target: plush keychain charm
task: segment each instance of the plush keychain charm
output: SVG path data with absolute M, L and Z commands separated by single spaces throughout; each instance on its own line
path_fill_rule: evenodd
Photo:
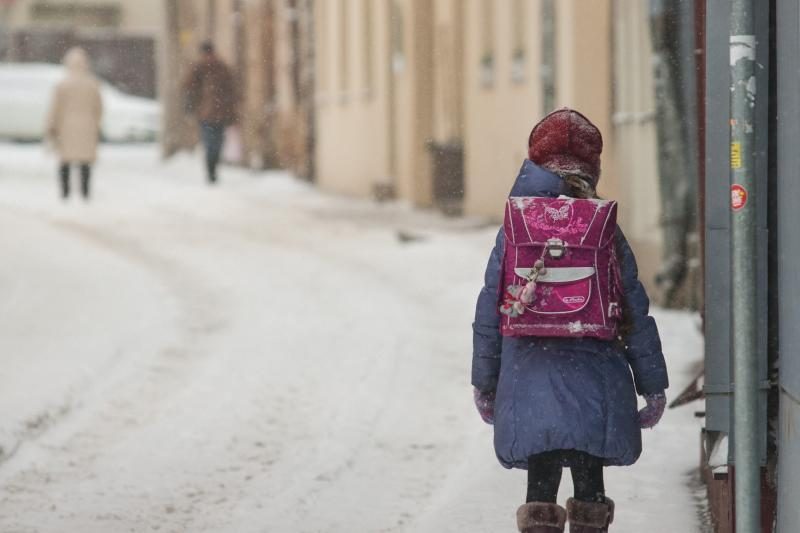
M 509 285 L 506 290 L 504 302 L 499 309 L 501 313 L 515 319 L 525 313 L 525 308 L 533 303 L 535 296 L 536 282 L 540 276 L 544 275 L 546 271 L 543 260 L 539 259 L 535 263 L 528 281 L 524 286 L 518 285 Z
M 526 305 L 529 305 L 533 303 L 535 296 L 536 283 L 540 276 L 544 275 L 546 271 L 543 260 L 539 259 L 534 265 L 528 282 L 523 289 L 519 298 L 522 303 Z
M 519 301 L 520 295 L 524 288 L 522 285 L 509 285 L 506 289 L 503 302 L 499 308 L 500 313 L 511 318 L 516 318 L 524 313 L 524 308 Z

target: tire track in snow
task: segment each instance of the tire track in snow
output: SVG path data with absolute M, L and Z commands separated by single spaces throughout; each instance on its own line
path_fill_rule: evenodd
M 418 421 L 407 421 L 409 409 L 431 409 L 417 400 L 398 406 L 397 396 L 409 395 L 409 382 L 431 387 L 433 378 L 424 378 L 430 369 L 428 339 L 417 339 L 420 327 L 438 327 L 442 320 L 436 314 L 431 286 L 419 287 L 408 282 L 402 258 L 416 248 L 398 246 L 391 231 L 354 231 L 351 224 L 327 220 L 321 225 L 302 209 L 274 209 L 264 214 L 250 198 L 241 203 L 233 196 L 223 212 L 200 216 L 169 205 L 134 214 L 142 235 L 163 235 L 162 243 L 140 242 L 133 227 L 121 227 L 112 220 L 102 225 L 67 220 L 68 230 L 126 257 L 163 278 L 164 269 L 176 268 L 164 284 L 185 283 L 188 298 L 195 296 L 195 281 L 203 285 L 216 280 L 206 272 L 194 272 L 198 280 L 185 280 L 181 263 L 170 265 L 168 261 L 183 260 L 184 250 L 165 250 L 187 235 L 193 240 L 204 238 L 213 243 L 226 242 L 226 250 L 241 255 L 243 265 L 235 271 L 240 278 L 261 275 L 283 276 L 281 285 L 307 283 L 324 271 L 323 296 L 333 299 L 357 285 L 357 294 L 370 304 L 355 321 L 370 321 L 375 313 L 382 313 L 377 334 L 368 326 L 360 328 L 375 344 L 371 351 L 357 344 L 344 361 L 327 361 L 324 342 L 307 342 L 301 347 L 281 343 L 281 348 L 305 360 L 291 361 L 282 371 L 302 375 L 302 380 L 268 380 L 263 392 L 251 398 L 264 404 L 263 414 L 274 422 L 256 427 L 259 439 L 233 436 L 214 476 L 204 481 L 189 477 L 178 488 L 184 495 L 171 507 L 142 498 L 136 505 L 145 522 L 160 521 L 164 528 L 216 531 L 226 530 L 242 514 L 252 509 L 268 523 L 285 524 L 293 530 L 315 531 L 327 524 L 335 531 L 351 531 L 353 524 L 371 524 L 383 531 L 402 530 L 440 484 L 453 453 L 452 443 L 436 438 L 419 440 Z M 122 439 L 137 428 L 112 420 L 96 420 L 101 439 L 83 441 L 87 449 L 68 473 L 103 459 L 99 448 L 108 429 L 118 429 Z M 323 331 L 337 342 L 353 343 L 348 327 L 347 304 L 334 317 L 345 324 Z M 375 492 L 375 469 L 387 464 L 400 470 L 391 474 L 386 498 Z M 243 296 L 243 287 L 233 283 L 220 298 L 222 306 Z M 131 519 L 126 513 L 109 513 L 102 515 L 120 525 Z M 305 421 L 270 412 L 277 407 L 311 419 Z M 113 493 L 123 501 L 138 489 L 126 486 Z M 232 326 L 252 327 L 253 321 L 235 314 Z M 341 384 L 341 364 L 357 378 Z M 302 303 L 283 310 L 288 314 L 305 312 Z M 130 405 L 108 407 L 109 413 L 126 412 Z M 129 397 L 134 386 L 128 385 L 116 394 Z M 275 297 L 290 300 L 291 292 L 278 291 Z M 375 257 L 359 246 L 375 246 Z M 448 361 L 433 361 L 433 368 L 439 368 Z M 319 501 L 327 504 L 323 514 L 317 508 Z M 292 232 L 280 231 L 287 226 L 300 229 Z M 378 509 L 363 509 L 366 501 Z M 248 470 L 256 479 L 245 480 Z M 308 358 L 308 351 L 322 352 Z M 241 397 L 252 392 L 244 388 Z M 331 322 L 331 316 L 318 317 Z
M 190 270 L 123 237 L 120 233 L 104 231 L 97 226 L 57 217 L 47 217 L 47 222 L 57 231 L 68 234 L 92 246 L 102 248 L 151 273 L 158 283 L 162 283 L 178 302 L 178 337 L 148 353 L 127 354 L 129 358 L 136 356 L 138 360 L 118 361 L 82 385 L 83 393 L 69 403 L 77 408 L 60 409 L 56 415 L 45 413 L 36 418 L 39 422 L 23 435 L 26 446 L 36 442 L 58 426 L 66 426 L 56 441 L 62 441 L 54 448 L 48 444 L 52 458 L 59 464 L 69 457 L 67 471 L 88 470 L 100 451 L 112 447 L 132 429 L 144 423 L 157 413 L 158 406 L 190 379 L 193 369 L 205 354 L 203 343 L 225 327 L 225 319 L 215 312 L 218 299 L 208 287 L 194 279 Z M 41 482 L 50 483 L 52 477 L 23 461 L 6 463 L 1 474 L 17 494 L 28 492 Z M 13 496 L 3 498 L 5 504 L 10 504 Z
M 277 475 L 282 487 L 270 497 L 270 508 L 276 516 L 297 516 L 291 521 L 298 525 L 314 511 L 307 510 L 317 494 L 331 488 L 341 476 L 354 469 L 358 457 L 363 455 L 367 447 L 373 444 L 375 428 L 392 397 L 388 395 L 370 400 L 368 407 L 370 413 L 362 413 L 356 422 L 339 421 L 358 428 L 357 434 L 337 434 L 324 440 L 320 433 L 309 434 L 315 441 L 305 453 L 294 450 L 292 458 L 277 462 L 271 474 L 276 475 L 275 469 L 282 469 L 285 473 Z M 319 245 L 330 240 L 327 234 L 309 226 L 310 218 L 303 216 L 290 216 L 285 210 L 280 217 L 282 227 L 291 226 L 310 229 L 290 239 L 280 239 L 280 248 L 288 247 L 297 255 L 291 258 L 295 263 L 291 277 L 299 284 L 317 274 L 313 268 L 307 272 L 296 265 L 313 265 L 324 264 L 326 272 L 337 279 L 336 286 L 352 286 L 360 283 L 363 292 L 373 294 L 400 285 L 391 282 L 385 273 L 328 247 Z M 189 217 L 204 219 L 205 225 L 227 236 L 235 236 L 254 246 L 275 246 L 274 230 L 267 229 L 268 238 L 264 238 L 258 224 L 244 223 L 232 223 L 227 220 L 209 220 L 205 217 Z M 367 361 L 368 372 L 361 376 L 362 381 L 376 374 L 383 376 L 382 390 L 386 390 L 396 379 L 396 371 L 399 359 L 395 354 L 403 342 L 397 341 L 387 356 L 377 355 Z M 404 300 L 412 297 L 406 292 L 394 293 L 390 296 Z M 347 397 L 329 402 L 328 408 L 347 401 Z M 341 414 L 339 408 L 323 418 L 329 419 Z M 322 384 L 304 383 L 305 387 L 312 389 Z M 401 321 L 403 317 L 397 316 L 388 321 Z M 351 391 L 343 390 L 340 395 L 347 396 Z
M 315 514 L 313 503 L 324 491 L 342 492 L 334 487 L 345 476 L 359 475 L 358 470 L 374 470 L 370 465 L 360 465 L 377 450 L 384 459 L 384 464 L 408 464 L 409 456 L 417 456 L 428 464 L 447 465 L 452 460 L 441 456 L 454 453 L 450 447 L 416 442 L 417 438 L 409 439 L 406 449 L 399 449 L 376 437 L 376 428 L 392 400 L 391 391 L 397 388 L 397 372 L 403 340 L 386 354 L 376 354 L 374 360 L 392 361 L 391 369 L 383 371 L 390 377 L 393 388 L 379 387 L 385 394 L 375 400 L 374 415 L 366 418 L 365 429 L 358 435 L 362 442 L 334 456 L 325 452 L 324 444 L 316 447 L 323 450 L 321 463 L 306 461 L 302 466 L 296 463 L 297 468 L 321 472 L 311 480 L 293 475 L 279 476 L 282 480 L 301 478 L 299 483 L 289 482 L 283 486 L 278 502 L 271 500 L 271 505 L 283 510 L 274 514 L 293 517 L 286 523 L 300 524 L 307 523 Z M 361 280 L 361 292 L 373 294 L 392 289 L 391 296 L 403 302 L 394 302 L 398 308 L 407 309 L 410 304 L 423 321 L 441 322 L 441 317 L 431 317 L 431 289 L 406 284 L 407 272 L 389 268 L 350 249 L 342 250 L 332 245 L 327 232 L 307 231 L 293 241 L 304 240 L 307 252 L 318 257 L 317 261 L 333 271 L 347 272 L 354 277 L 354 284 Z M 447 473 L 432 473 L 421 479 L 410 479 L 405 483 L 408 488 L 399 490 L 407 495 L 396 507 L 381 526 L 382 531 L 402 530 L 407 527 L 412 517 L 429 500 L 428 496 L 442 486 Z M 323 516 L 312 520 L 305 530 L 312 531 L 326 523 L 334 531 L 337 517 Z M 237 228 L 229 233 L 253 239 L 254 235 Z M 408 323 L 408 316 L 394 316 L 386 322 Z M 296 224 L 307 229 L 312 218 L 306 216 Z M 360 491 L 373 492 L 372 484 L 365 479 Z M 388 247 L 395 253 L 404 254 L 409 250 L 395 245 Z M 345 532 L 354 525 L 345 523 L 338 526 Z M 369 284 L 364 284 L 364 277 L 371 279 Z M 264 243 L 256 237 L 255 242 Z
M 376 430 L 388 407 L 393 401 L 392 391 L 397 389 L 397 373 L 404 341 L 398 338 L 385 354 L 377 354 L 363 362 L 369 370 L 359 380 L 364 381 L 377 374 L 382 375 L 383 383 L 374 389 L 386 392 L 377 398 L 371 398 L 367 405 L 373 415 L 361 413 L 356 422 L 347 423 L 358 428 L 356 435 L 335 435 L 312 445 L 310 450 L 293 451 L 294 458 L 274 462 L 270 474 L 281 480 L 281 489 L 269 497 L 270 507 L 278 517 L 292 516 L 291 523 L 300 524 L 314 516 L 313 503 L 322 493 L 331 492 L 343 476 L 356 476 L 373 469 L 370 465 L 364 466 L 359 459 L 373 456 L 372 449 L 388 463 L 410 465 L 416 459 L 429 463 L 448 463 L 441 455 L 453 452 L 446 447 L 439 451 L 436 446 L 413 438 L 400 447 L 375 436 Z M 216 218 L 199 216 L 173 209 L 166 209 L 170 216 L 192 221 L 181 226 L 202 226 L 222 237 L 234 237 L 257 247 L 278 247 L 294 251 L 292 279 L 311 279 L 316 274 L 313 270 L 306 272 L 298 264 L 324 264 L 329 274 L 344 277 L 338 281 L 343 287 L 360 285 L 362 293 L 393 302 L 389 307 L 407 310 L 410 305 L 417 310 L 413 314 L 424 315 L 431 302 L 430 290 L 407 285 L 402 270 L 386 269 L 380 264 L 354 253 L 353 248 L 338 249 L 330 234 L 335 232 L 328 221 L 323 229 L 314 227 L 312 217 L 301 209 L 272 211 L 268 214 L 280 223 L 279 228 L 294 227 L 304 228 L 301 233 L 291 233 L 289 238 L 264 221 L 263 212 L 252 218 L 247 217 L 248 211 L 258 211 L 259 206 L 249 199 L 243 207 L 235 206 L 236 218 Z M 407 496 L 402 501 L 389 503 L 393 510 L 382 527 L 386 531 L 402 529 L 411 517 L 436 489 L 444 475 L 431 475 L 420 478 L 413 477 L 401 482 L 408 487 L 399 491 Z M 381 231 L 377 233 L 390 251 L 401 255 L 407 252 L 406 248 L 398 246 L 390 232 Z M 401 314 L 384 320 L 390 323 L 408 323 L 408 317 Z M 319 383 L 306 383 L 305 387 L 311 389 L 318 387 Z M 368 482 L 360 490 L 373 492 Z M 322 435 L 312 432 L 311 437 L 320 439 Z M 341 525 L 341 530 L 349 530 L 346 523 Z

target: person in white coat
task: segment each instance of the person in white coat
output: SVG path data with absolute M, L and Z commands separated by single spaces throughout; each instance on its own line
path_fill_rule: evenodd
M 81 175 L 81 191 L 84 198 L 89 199 L 91 167 L 96 160 L 103 108 L 99 82 L 92 73 L 88 55 L 83 49 L 75 47 L 69 50 L 66 54 L 63 61 L 67 71 L 66 75 L 54 89 L 48 117 L 47 133 L 59 156 L 59 171 L 62 197 L 67 198 L 70 193 L 70 170 L 73 165 L 79 166 Z

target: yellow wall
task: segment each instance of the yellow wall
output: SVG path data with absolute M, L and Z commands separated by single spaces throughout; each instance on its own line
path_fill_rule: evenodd
M 611 0 L 556 0 L 556 107 L 567 106 L 580 110 L 600 128 L 605 142 L 599 191 L 602 196 L 620 201 L 620 222 L 638 256 L 641 278 L 650 287 L 661 260 L 658 178 L 656 163 L 655 108 L 651 65 L 650 40 L 646 5 L 617 0 L 618 9 L 613 9 Z M 465 76 L 466 156 L 466 213 L 500 220 L 504 200 L 526 153 L 529 131 L 544 113 L 541 77 L 538 71 L 541 54 L 541 1 L 525 1 L 526 54 L 525 75 L 522 82 L 513 82 L 510 77 L 513 18 L 512 8 L 494 9 L 494 27 L 496 58 L 494 83 L 488 86 L 481 83 L 480 64 L 484 46 L 481 36 L 487 31 L 484 0 L 469 0 L 467 11 Z
M 411 201 L 417 205 L 426 207 L 432 205 L 433 198 L 431 180 L 431 159 L 429 154 L 428 141 L 433 138 L 433 78 L 434 58 L 432 53 L 433 47 L 433 21 L 434 11 L 433 4 L 427 0 L 410 0 L 409 5 L 410 23 L 406 29 L 413 32 L 408 41 L 409 65 L 414 68 L 407 68 L 404 75 L 408 93 L 408 107 L 397 107 L 398 116 L 406 116 L 408 121 L 408 131 L 401 130 L 401 135 L 406 141 L 403 151 L 399 152 L 401 159 L 407 162 L 407 167 L 397 174 L 400 197 Z
M 363 196 L 372 194 L 378 185 L 390 185 L 399 198 L 421 205 L 430 205 L 432 199 L 430 167 L 427 145 L 433 130 L 433 103 L 431 97 L 433 74 L 431 53 L 433 4 L 425 0 L 390 0 L 382 2 L 371 1 L 371 9 L 366 7 L 368 0 L 332 0 L 316 3 L 317 27 L 316 169 L 318 182 L 324 189 Z M 392 44 L 392 24 L 402 33 L 398 50 Z M 365 31 L 366 13 L 371 13 L 371 31 Z M 367 60 L 371 66 L 371 84 L 368 79 Z M 371 35 L 371 44 L 364 40 Z
M 495 76 L 492 85 L 482 84 L 480 75 L 483 42 L 480 38 L 467 39 L 466 96 L 467 119 L 466 170 L 467 178 L 465 212 L 500 218 L 504 199 L 522 162 L 527 155 L 527 140 L 531 129 L 544 115 L 541 79 L 538 71 L 541 54 L 541 1 L 523 2 L 525 62 L 523 80 L 514 82 L 511 76 L 515 14 L 512 9 L 494 9 Z M 610 196 L 618 189 L 617 179 L 613 171 L 613 131 L 611 125 L 611 75 L 610 5 L 608 0 L 597 0 L 589 3 L 578 0 L 557 0 L 556 5 L 556 107 L 567 106 L 580 110 L 598 125 L 604 136 L 603 173 L 601 192 Z M 479 36 L 486 31 L 483 0 L 471 0 L 469 4 L 467 34 Z
M 385 23 L 388 19 L 387 2 L 374 2 L 372 9 L 372 44 L 365 42 L 365 19 L 362 2 L 355 0 L 331 0 L 315 3 L 317 76 L 316 81 L 316 174 L 319 185 L 328 190 L 360 196 L 371 195 L 376 184 L 385 182 L 389 173 L 389 132 L 387 86 L 388 28 Z M 372 46 L 372 87 L 367 86 L 367 71 L 365 46 Z M 343 3 L 346 3 L 346 22 L 341 20 Z M 342 64 L 342 53 L 347 53 L 347 67 Z M 343 29 L 349 37 L 343 39 Z
M 127 1 L 122 3 L 124 8 L 123 25 L 122 29 L 126 32 L 148 34 L 152 34 L 160 31 L 163 20 L 163 0 L 137 0 L 133 2 Z
M 527 153 L 527 141 L 531 128 L 546 113 L 542 77 L 542 0 L 437 0 L 387 0 L 374 3 L 375 72 L 382 72 L 371 99 L 359 97 L 356 88 L 340 91 L 340 25 L 336 20 L 342 3 L 347 1 L 351 23 L 350 78 L 358 81 L 360 45 L 357 14 L 363 9 L 363 3 L 355 0 L 332 0 L 317 3 L 317 175 L 323 188 L 366 197 L 380 181 L 392 183 L 399 199 L 424 207 L 432 204 L 431 158 L 426 142 L 463 142 L 465 181 L 464 213 L 500 220 L 506 196 Z M 621 0 L 554 0 L 555 107 L 567 106 L 580 110 L 599 126 L 604 138 L 600 195 L 620 201 L 620 220 L 640 258 L 642 278 L 648 285 L 658 265 L 661 245 L 658 221 L 658 178 L 655 165 L 654 103 L 646 6 Z M 391 50 L 391 25 L 402 22 L 403 37 L 401 58 Z M 484 62 L 490 50 L 493 75 L 487 80 Z M 513 59 L 524 50 L 524 62 Z
M 99 6 L 115 6 L 120 9 L 121 19 L 118 29 L 128 34 L 138 34 L 155 36 L 161 29 L 163 18 L 163 0 L 138 0 L 134 1 L 114 0 L 48 0 L 47 4 L 81 4 L 92 7 Z M 18 0 L 12 4 L 9 16 L 9 28 L 14 29 L 19 29 L 35 22 L 31 17 L 31 9 L 39 0 Z
M 542 100 L 539 82 L 538 66 L 541 49 L 537 37 L 540 33 L 540 1 L 523 2 L 525 58 L 524 75 L 521 81 L 512 81 L 511 72 L 512 53 L 514 45 L 511 38 L 513 19 L 512 10 L 496 8 L 502 4 L 494 4 L 494 74 L 492 83 L 487 83 L 481 76 L 481 59 L 484 54 L 484 40 L 476 37 L 491 29 L 485 27 L 484 0 L 469 0 L 467 6 L 466 35 L 473 37 L 465 39 L 466 132 L 465 139 L 465 213 L 500 218 L 504 201 L 522 163 L 527 156 L 527 139 L 533 125 L 541 118 Z
M 614 171 L 614 133 L 611 120 L 613 71 L 612 63 L 611 0 L 595 0 L 588 2 L 581 0 L 557 0 L 557 62 L 558 66 L 557 97 L 558 106 L 568 106 L 579 110 L 594 122 L 603 134 L 604 144 L 602 159 L 602 172 L 599 188 L 601 194 L 615 199 L 619 190 L 619 177 Z
M 642 278 L 647 283 L 651 282 L 660 265 L 662 241 L 658 182 L 655 101 L 651 59 L 652 55 L 648 19 L 648 7 L 644 4 L 636 3 L 632 5 L 625 0 L 615 0 L 618 31 L 615 36 L 614 62 L 621 67 L 616 69 L 615 78 L 614 124 L 616 173 L 620 182 L 624 182 L 618 191 L 620 221 L 628 239 L 636 251 Z
M 462 0 L 439 0 L 434 5 L 434 23 L 433 62 L 433 138 L 440 143 L 463 142 L 464 132 L 464 62 L 464 21 L 465 17 Z
M 400 199 L 410 200 L 414 192 L 413 181 L 411 177 L 414 167 L 412 159 L 413 143 L 409 133 L 412 127 L 413 99 L 413 82 L 415 66 L 413 62 L 413 49 L 412 44 L 415 37 L 411 0 L 389 0 L 386 4 L 393 4 L 392 20 L 388 20 L 390 31 L 392 24 L 400 24 L 398 30 L 402 35 L 400 48 L 393 51 L 387 58 L 392 75 L 390 77 L 392 101 L 387 104 L 392 107 L 393 126 L 394 132 L 393 145 L 394 157 L 391 177 L 396 193 Z

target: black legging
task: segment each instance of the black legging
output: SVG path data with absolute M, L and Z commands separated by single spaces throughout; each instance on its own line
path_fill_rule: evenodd
M 79 163 L 81 178 L 81 191 L 84 198 L 89 198 L 90 194 L 91 165 L 87 163 Z M 70 193 L 70 163 L 62 163 L 59 168 L 59 172 L 61 183 L 61 189 L 62 197 L 67 198 Z
M 574 488 L 574 498 L 581 501 L 592 502 L 604 502 L 603 459 L 578 450 L 554 450 L 528 457 L 528 473 L 527 502 L 545 502 L 556 503 L 563 467 L 570 467 Z

